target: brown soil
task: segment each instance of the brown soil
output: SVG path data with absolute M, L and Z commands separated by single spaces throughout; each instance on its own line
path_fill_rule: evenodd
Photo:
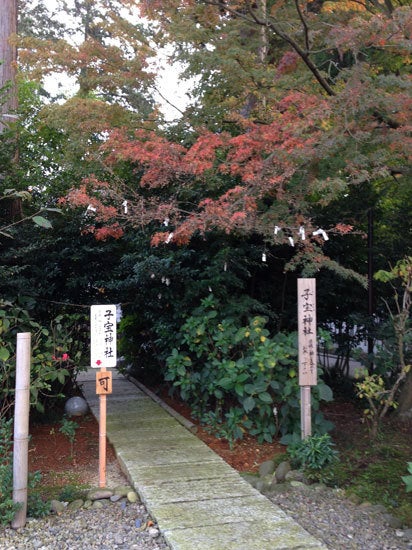
M 95 476 L 99 468 L 99 426 L 93 415 L 89 414 L 83 417 L 72 418 L 78 425 L 72 454 L 71 444 L 68 437 L 60 432 L 61 423 L 45 424 L 36 424 L 30 427 L 29 460 L 29 472 L 39 471 L 42 475 L 42 483 L 46 485 L 62 484 L 71 480 L 86 483 Z M 262 462 L 271 458 L 275 455 L 285 451 L 285 447 L 276 442 L 258 444 L 255 437 L 245 436 L 243 440 L 236 442 L 231 449 L 227 440 L 217 438 L 207 432 L 197 424 L 197 436 L 202 440 L 228 463 L 239 472 L 256 472 Z M 197 423 L 191 418 L 189 408 L 181 402 L 164 396 L 165 401 L 179 413 L 192 422 Z M 108 464 L 116 461 L 114 449 L 108 443 L 106 457 Z
M 247 435 L 241 440 L 235 442 L 231 448 L 228 441 L 224 439 L 220 439 L 207 432 L 191 415 L 189 407 L 180 401 L 169 396 L 165 393 L 161 393 L 162 400 L 184 417 L 197 426 L 197 436 L 226 461 L 230 465 L 239 472 L 257 472 L 260 464 L 264 461 L 272 458 L 276 455 L 285 452 L 286 448 L 277 442 L 259 444 L 255 438 Z
M 58 484 L 62 485 L 72 479 L 89 484 L 99 471 L 99 427 L 93 416 L 89 415 L 74 419 L 78 424 L 73 452 L 68 437 L 60 432 L 61 424 L 41 424 L 32 426 L 30 430 L 29 459 L 29 471 L 41 471 L 43 484 L 49 485 Z M 236 442 L 232 449 L 226 440 L 217 438 L 207 432 L 191 417 L 189 408 L 184 404 L 163 394 L 162 399 L 170 406 L 197 426 L 197 436 L 239 472 L 256 472 L 261 463 L 285 451 L 285 447 L 277 442 L 259 444 L 256 439 L 246 435 L 243 440 Z M 362 421 L 362 413 L 350 403 L 337 401 L 329 404 L 324 411 L 326 417 L 336 424 L 332 436 L 339 449 L 347 448 L 356 442 L 357 447 L 368 447 L 370 443 L 365 425 Z M 390 431 L 396 434 L 403 445 L 411 435 L 411 425 L 402 428 L 398 426 Z M 116 463 L 115 450 L 108 444 L 106 456 L 108 465 Z
M 46 485 L 64 485 L 65 482 L 76 481 L 76 483 L 87 483 L 99 473 L 99 427 L 94 417 L 89 414 L 83 417 L 72 418 L 78 424 L 73 449 L 68 437 L 60 432 L 61 423 L 47 424 L 37 424 L 30 427 L 29 460 L 29 472 L 39 471 L 42 476 L 42 483 Z M 116 461 L 115 453 L 111 445 L 107 445 L 106 457 L 109 464 Z

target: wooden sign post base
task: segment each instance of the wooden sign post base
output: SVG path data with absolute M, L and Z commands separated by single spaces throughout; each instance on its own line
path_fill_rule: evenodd
M 107 403 L 106 396 L 112 393 L 112 372 L 107 371 L 105 367 L 101 367 L 100 371 L 96 373 L 96 392 L 99 396 L 99 487 L 106 487 L 106 422 Z
M 307 437 L 312 435 L 311 416 L 311 386 L 301 386 L 300 390 L 301 400 L 301 436 L 302 440 Z

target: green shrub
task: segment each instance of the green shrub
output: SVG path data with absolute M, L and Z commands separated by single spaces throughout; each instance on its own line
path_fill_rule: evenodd
M 70 420 L 65 416 L 64 416 L 59 429 L 60 432 L 68 438 L 70 443 L 71 449 L 71 453 L 70 457 L 73 458 L 74 456 L 74 444 L 78 427 L 79 427 L 77 422 Z
M 299 431 L 300 415 L 296 334 L 278 334 L 272 338 L 265 327 L 267 320 L 261 316 L 255 317 L 241 327 L 237 318 L 221 318 L 219 314 L 219 302 L 211 295 L 201 302 L 201 306 L 187 319 L 180 331 L 180 346 L 168 357 L 165 379 L 178 389 L 181 398 L 191 406 L 193 414 L 210 427 L 216 435 L 227 438 L 230 442 L 242 438 L 244 431 L 256 436 L 260 442 L 271 442 L 279 433 L 283 435 Z M 332 391 L 320 380 L 319 385 L 312 393 L 315 422 L 320 431 L 330 428 L 319 411 L 319 401 L 332 399 Z
M 328 433 L 320 435 L 315 435 L 309 436 L 304 439 L 294 443 L 288 446 L 287 453 L 293 467 L 302 470 L 308 479 L 316 481 L 321 481 L 325 482 L 329 479 L 331 467 L 338 461 L 338 452 L 334 449 L 334 445 Z
M 46 516 L 50 513 L 50 502 L 42 498 L 38 490 L 41 480 L 41 476 L 40 472 L 36 472 L 32 473 L 29 473 L 28 482 L 28 493 L 27 510 L 27 514 L 29 517 L 38 518 Z
M 0 526 L 4 526 L 10 523 L 22 504 L 13 502 L 13 464 L 12 441 L 12 419 L 6 420 L 0 417 Z M 50 504 L 44 501 L 36 490 L 41 480 L 41 476 L 39 472 L 29 473 L 28 480 L 27 514 L 32 517 L 41 517 L 48 514 L 50 509 Z
M 0 416 L 0 525 L 4 526 L 12 521 L 16 511 L 20 508 L 19 504 L 13 502 L 13 470 L 12 447 L 12 440 L 11 436 L 12 426 L 12 419 L 8 420 L 2 419 Z
M 64 486 L 61 490 L 58 495 L 58 499 L 62 501 L 66 501 L 70 502 L 79 499 L 84 499 L 87 491 L 77 485 L 70 484 Z
M 408 471 L 411 475 L 403 476 L 402 475 L 402 479 L 406 486 L 406 492 L 412 492 L 412 462 L 409 462 L 408 465 Z
M 14 404 L 16 360 L 16 345 L 17 333 L 24 332 L 31 332 L 31 350 L 30 397 L 31 405 L 40 412 L 44 413 L 44 401 L 48 400 L 49 409 L 52 401 L 61 398 L 63 389 L 69 380 L 73 380 L 76 375 L 81 354 L 80 350 L 76 348 L 74 332 L 77 321 L 76 316 L 60 316 L 50 323 L 48 328 L 43 327 L 32 318 L 28 309 L 29 305 L 22 298 L 22 303 L 15 303 L 8 301 L 0 300 L 0 417 L 8 417 Z

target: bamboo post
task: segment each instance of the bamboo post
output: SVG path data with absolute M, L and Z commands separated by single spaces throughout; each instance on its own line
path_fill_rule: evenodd
M 28 463 L 29 419 L 30 397 L 30 373 L 31 351 L 31 333 L 17 333 L 16 361 L 15 405 L 14 424 L 14 441 L 13 464 L 13 502 L 21 504 L 21 507 L 16 513 L 12 522 L 12 527 L 16 529 L 24 526 L 26 522 L 27 510 Z

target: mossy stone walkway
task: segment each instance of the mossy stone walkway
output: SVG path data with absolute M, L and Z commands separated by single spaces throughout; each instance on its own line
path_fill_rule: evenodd
M 241 476 L 161 406 L 129 380 L 113 370 L 113 393 L 107 397 L 107 438 L 113 446 L 122 468 L 159 527 L 170 548 L 176 550 L 294 550 L 327 549 L 279 508 L 247 483 Z M 96 393 L 95 370 L 90 370 L 79 377 L 84 396 L 97 420 L 99 416 L 99 402 Z

